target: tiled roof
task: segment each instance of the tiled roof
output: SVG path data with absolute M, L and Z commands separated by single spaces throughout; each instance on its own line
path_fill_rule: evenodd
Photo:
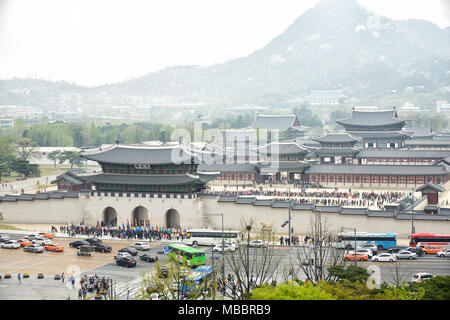
M 355 143 L 359 140 L 357 138 L 353 136 L 348 133 L 329 133 L 325 135 L 317 138 L 316 138 L 311 139 L 318 142 L 327 143 Z
M 336 122 L 344 126 L 348 125 L 353 126 L 364 126 L 368 127 L 385 126 L 395 125 L 399 124 L 403 124 L 406 122 L 403 120 L 398 118 L 395 110 L 370 111 L 353 110 L 351 117 L 347 119 L 336 120 Z
M 84 150 L 81 155 L 86 159 L 99 162 L 117 164 L 161 164 L 186 163 L 191 163 L 191 159 L 196 157 L 194 153 L 191 152 L 179 145 L 171 146 L 159 146 L 155 147 L 151 146 L 138 146 L 114 145 L 103 150 L 98 149 L 94 150 Z
M 304 172 L 310 174 L 323 174 L 327 173 L 332 174 L 358 174 L 363 175 L 367 174 L 384 175 L 447 175 L 448 173 L 443 166 L 439 165 L 398 165 L 336 165 L 314 164 Z
M 375 157 L 376 158 L 441 158 L 443 159 L 450 156 L 450 150 L 426 150 L 404 149 L 362 149 L 356 156 L 356 158 L 371 158 Z
M 276 129 L 281 131 L 285 131 L 291 127 L 299 127 L 300 125 L 295 115 L 257 115 L 251 127 L 253 128 Z
M 81 180 L 93 183 L 118 184 L 137 185 L 178 185 L 194 183 L 203 183 L 198 176 L 188 175 L 189 174 L 179 175 L 162 175 L 122 174 L 105 174 L 101 174 L 80 176 L 80 180 Z
M 270 151 L 271 155 L 275 154 L 279 155 L 280 154 L 305 154 L 308 152 L 307 149 L 295 142 L 271 142 L 273 143 L 256 148 L 252 149 L 255 151 L 260 151 L 258 152 L 266 154 Z

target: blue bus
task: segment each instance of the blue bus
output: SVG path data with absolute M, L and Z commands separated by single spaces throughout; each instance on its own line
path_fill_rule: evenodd
M 211 266 L 201 266 L 197 268 L 196 267 L 195 271 L 191 272 L 183 281 L 181 285 L 181 292 L 183 295 L 187 295 L 196 293 L 203 289 L 208 287 L 208 283 L 213 280 L 213 270 Z
M 356 246 L 359 247 L 364 244 L 368 243 L 372 243 L 378 246 L 378 250 L 394 248 L 397 244 L 397 238 L 396 233 L 376 233 L 356 232 Z M 355 241 L 355 233 L 351 232 L 346 233 L 339 233 L 337 240 L 337 247 L 343 249 L 354 249 Z

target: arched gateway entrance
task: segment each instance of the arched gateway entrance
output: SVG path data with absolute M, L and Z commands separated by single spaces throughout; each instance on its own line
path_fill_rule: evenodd
M 167 228 L 179 228 L 180 226 L 180 216 L 177 210 L 173 209 L 171 209 L 167 211 L 165 215 L 166 225 Z
M 102 221 L 106 224 L 108 224 L 112 226 L 116 226 L 117 224 L 117 212 L 114 208 L 110 207 L 108 207 L 104 209 L 102 215 Z
M 133 209 L 131 217 L 131 224 L 135 226 L 145 225 L 146 223 L 149 224 L 149 216 L 148 209 L 142 206 L 139 206 L 134 209 Z

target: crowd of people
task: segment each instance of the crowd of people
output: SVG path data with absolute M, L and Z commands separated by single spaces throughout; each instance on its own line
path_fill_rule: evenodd
M 127 224 L 123 224 L 120 226 L 113 226 L 103 223 L 97 223 L 97 226 L 74 225 L 66 226 L 60 226 L 60 232 L 69 234 L 71 236 L 81 235 L 91 237 L 96 237 L 109 236 L 113 238 L 124 239 L 129 239 L 127 240 L 135 239 L 152 241 L 153 240 L 183 240 L 185 236 L 186 230 L 181 228 L 168 228 L 156 226 L 144 225 L 139 225 L 139 226 Z
M 379 192 L 367 192 L 353 191 L 349 189 L 345 191 L 340 191 L 337 187 L 333 190 L 308 190 L 308 188 L 302 188 L 296 191 L 263 189 L 262 187 L 254 189 L 251 188 L 238 191 L 230 190 L 225 190 L 214 193 L 226 196 L 264 196 L 273 197 L 275 201 L 285 201 L 291 198 L 294 203 L 302 203 L 331 206 L 345 206 L 376 207 L 383 211 L 385 203 L 394 202 L 408 195 L 406 192 L 393 191 Z

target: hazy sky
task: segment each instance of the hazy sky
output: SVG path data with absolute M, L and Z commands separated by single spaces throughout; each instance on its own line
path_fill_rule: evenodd
M 317 0 L 142 0 L 0 0 L 0 78 L 21 77 L 35 77 L 53 80 L 66 80 L 85 85 L 93 85 L 124 80 L 175 65 L 196 64 L 204 66 L 247 55 L 260 48 L 282 32 L 302 13 L 316 4 Z M 450 0 L 360 0 L 361 4 L 373 12 L 396 19 L 418 18 L 431 21 L 441 27 L 450 26 Z

